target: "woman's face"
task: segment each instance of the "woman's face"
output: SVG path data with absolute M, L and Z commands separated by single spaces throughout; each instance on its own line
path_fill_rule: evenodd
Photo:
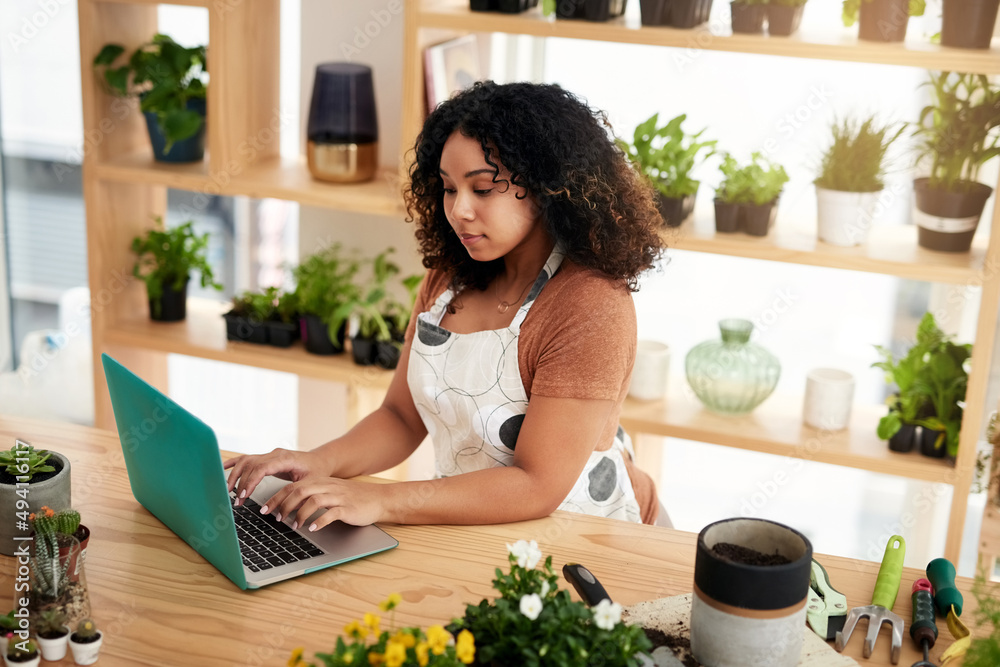
M 490 261 L 504 256 L 518 248 L 545 241 L 545 234 L 537 205 L 525 188 L 509 184 L 510 172 L 498 163 L 500 182 L 492 182 L 497 171 L 486 162 L 479 140 L 470 138 L 456 130 L 446 141 L 441 155 L 440 170 L 444 191 L 443 201 L 446 218 L 472 258 L 478 261 Z

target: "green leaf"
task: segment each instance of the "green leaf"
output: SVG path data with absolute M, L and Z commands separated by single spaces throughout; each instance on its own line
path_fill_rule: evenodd
M 98 66 L 110 66 L 118 56 L 124 52 L 124 47 L 118 44 L 111 43 L 104 46 L 94 59 L 93 61 L 93 65 Z
M 161 126 L 168 141 L 172 143 L 178 141 L 188 138 L 197 133 L 201 126 L 203 121 L 202 117 L 198 112 L 187 110 L 183 110 L 165 114 L 160 120 Z

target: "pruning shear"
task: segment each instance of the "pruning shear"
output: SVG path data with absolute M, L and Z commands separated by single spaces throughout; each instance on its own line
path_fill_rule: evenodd
M 813 558 L 810 579 L 810 589 L 807 605 L 807 622 L 814 632 L 825 640 L 830 641 L 834 640 L 838 632 L 844 627 L 848 610 L 846 596 L 834 589 L 830 582 L 828 573 L 819 562 Z

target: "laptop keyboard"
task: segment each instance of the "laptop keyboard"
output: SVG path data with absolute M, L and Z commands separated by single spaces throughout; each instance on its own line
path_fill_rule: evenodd
M 274 519 L 273 515 L 260 515 L 260 505 L 251 499 L 247 499 L 243 505 L 233 507 L 237 535 L 240 545 L 243 563 L 251 572 L 257 572 L 323 555 L 323 551 L 285 524 Z

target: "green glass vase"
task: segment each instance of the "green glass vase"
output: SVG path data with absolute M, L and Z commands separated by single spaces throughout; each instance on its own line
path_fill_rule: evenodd
M 695 394 L 710 411 L 725 415 L 739 415 L 748 413 L 754 409 L 772 393 L 780 376 L 780 363 L 774 355 L 759 345 L 749 341 L 754 324 L 744 319 L 727 319 L 720 321 L 721 340 L 710 340 L 699 344 L 689 351 L 685 359 L 685 368 L 688 382 Z

